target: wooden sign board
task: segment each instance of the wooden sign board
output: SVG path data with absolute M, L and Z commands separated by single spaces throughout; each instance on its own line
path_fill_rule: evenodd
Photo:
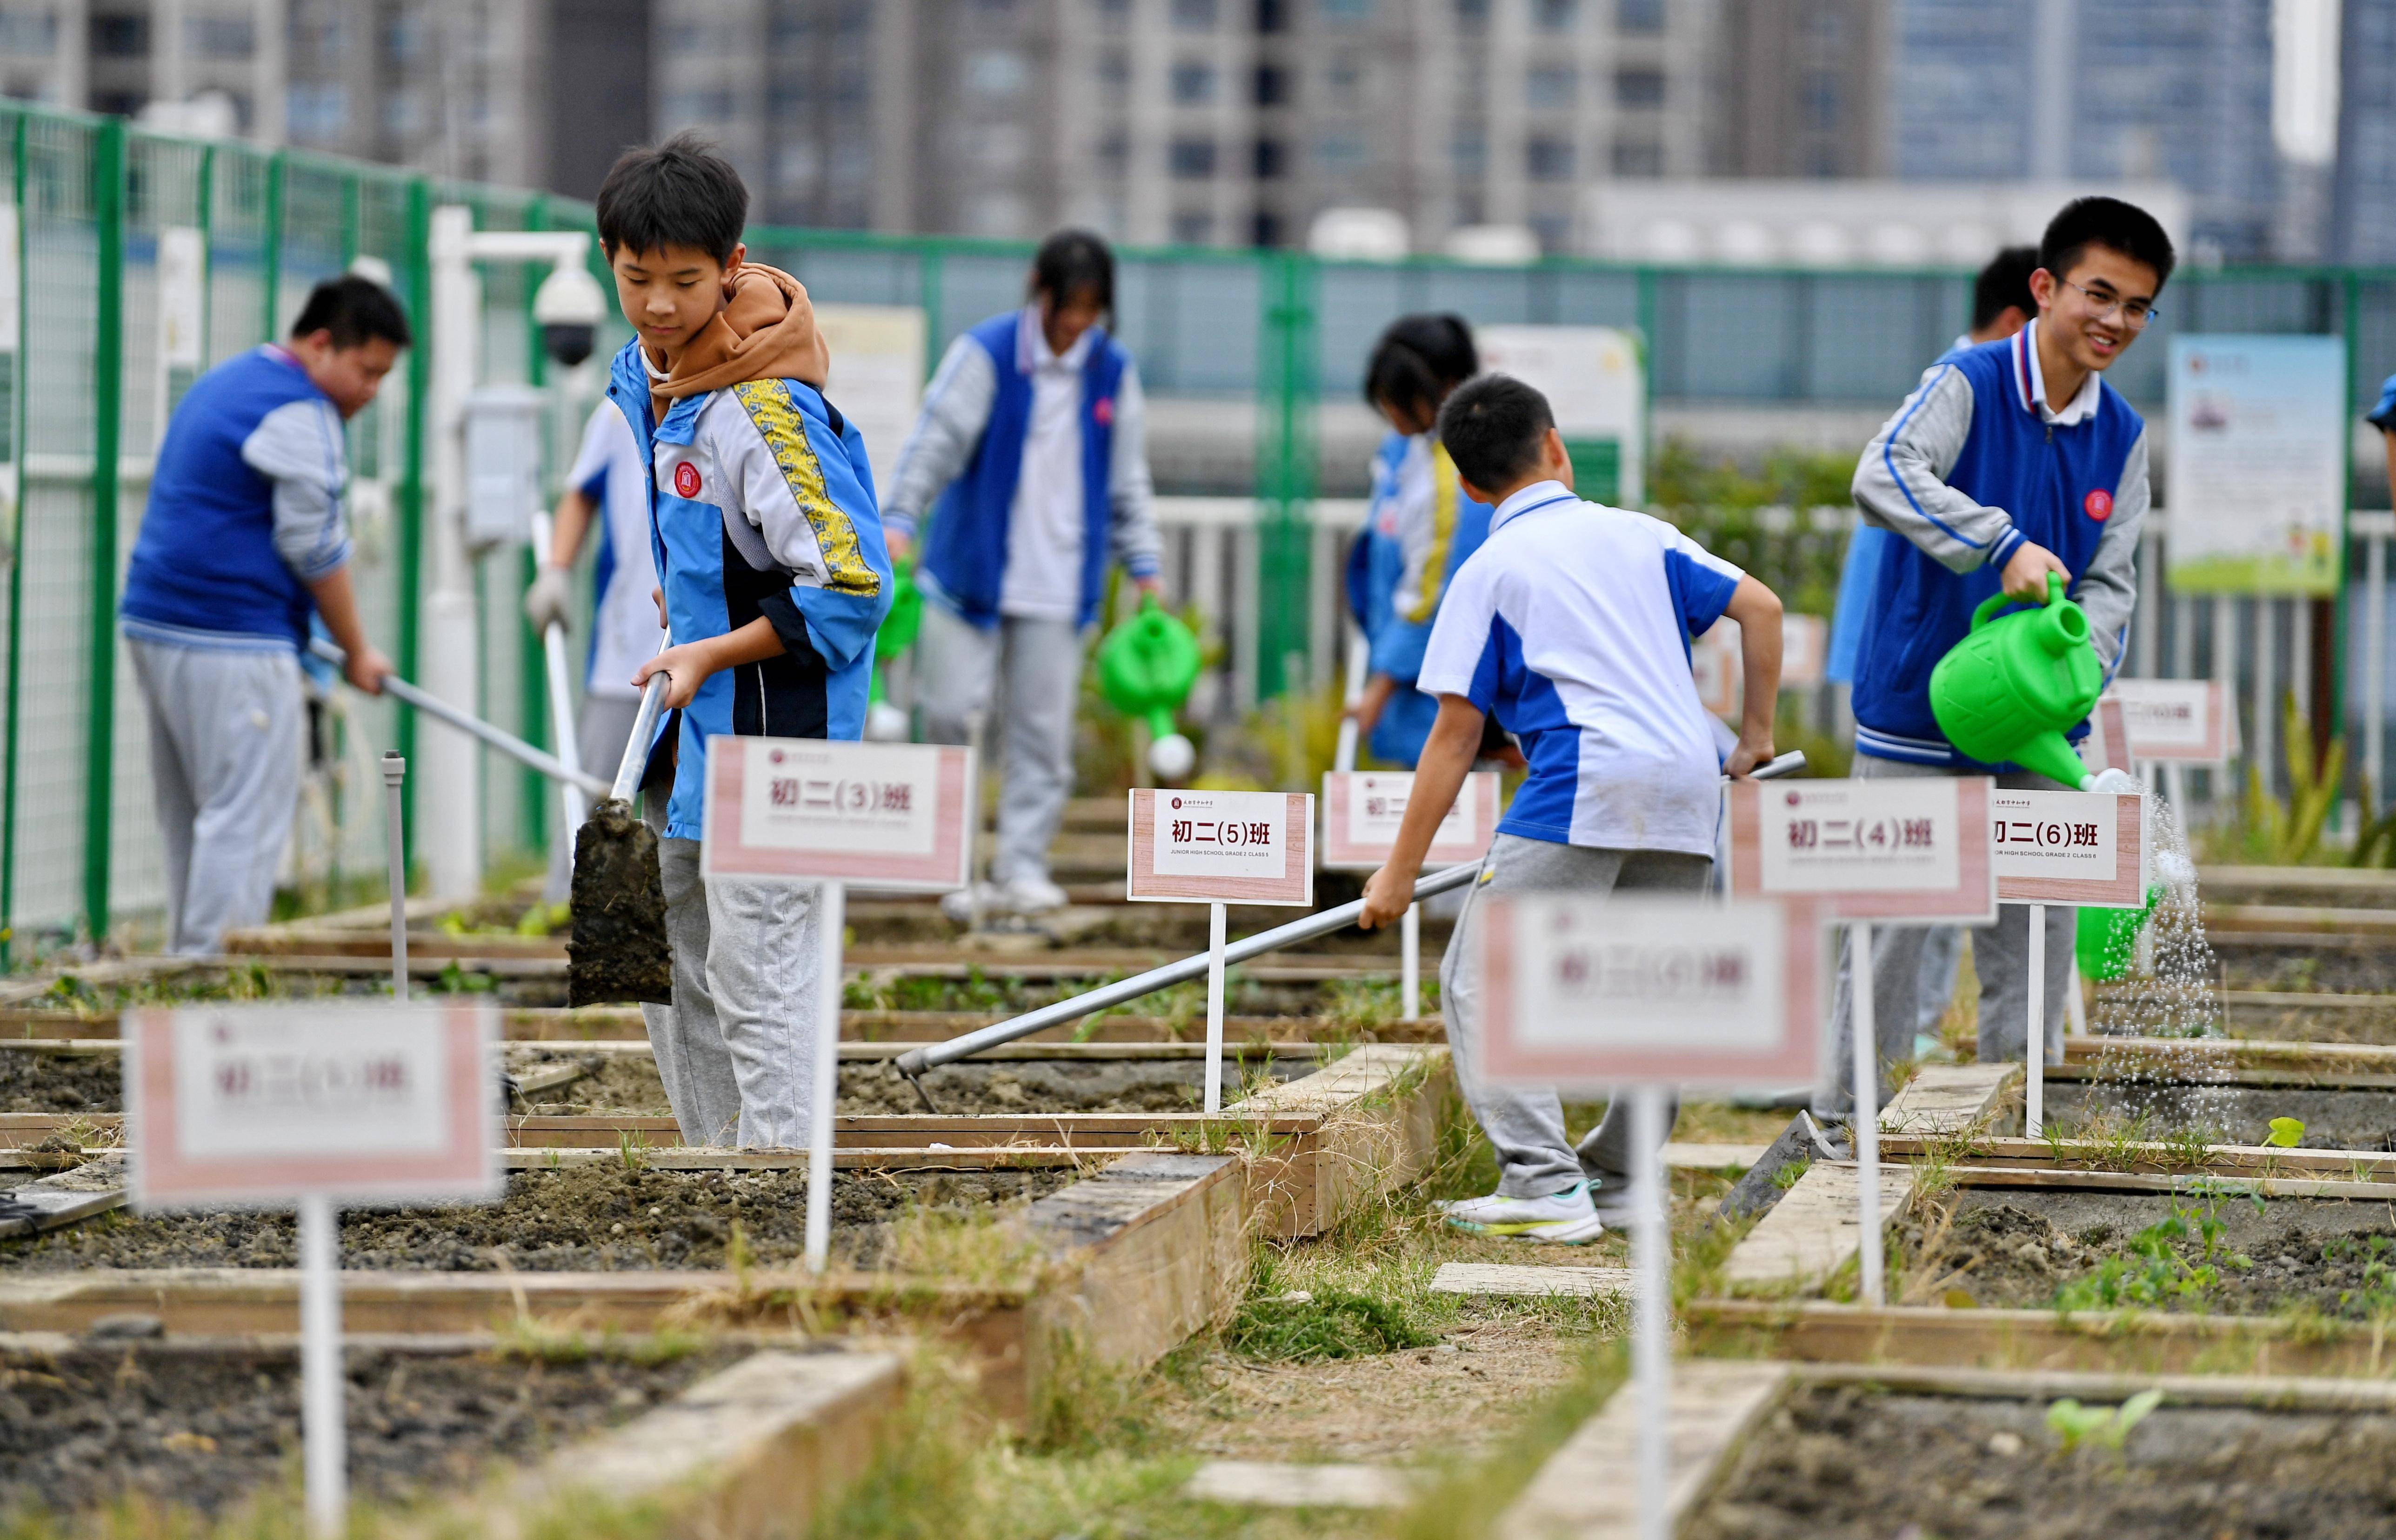
M 1324 777 L 1321 863 L 1330 870 L 1375 870 L 1388 858 L 1410 801 L 1415 777 L 1412 772 L 1327 772 Z M 1492 841 L 1499 812 L 1500 777 L 1495 772 L 1470 773 L 1424 857 L 1425 868 L 1458 865 L 1481 860 Z
M 1986 777 L 1939 777 L 1916 779 L 1735 781 L 1730 786 L 1730 893 L 1742 898 L 1819 896 L 1827 918 L 1914 924 L 1993 923 L 1996 904 L 1988 801 L 1994 782 Z
M 2136 767 L 2129 746 L 2124 711 L 2120 698 L 2110 693 L 2100 698 L 2089 720 L 2090 731 L 2079 746 L 2078 754 L 2089 772 L 2098 773 L 2114 768 L 2135 776 Z
M 796 883 L 838 881 L 874 890 L 948 893 L 967 884 L 975 761 L 968 747 L 728 737 L 710 737 L 701 861 L 703 874 Z
M 2205 763 L 2223 763 L 2240 752 L 2238 724 L 2223 682 L 2216 680 L 2117 679 L 2107 695 L 2121 704 L 2129 753 L 2136 759 Z
M 1566 1095 L 1603 1095 L 1629 1085 L 1659 1084 L 1736 1093 L 1817 1081 L 1828 977 L 1818 907 L 1808 900 L 1587 897 L 1560 894 L 1484 895 L 1474 932 L 1481 953 L 1484 1016 L 1481 1070 L 1491 1083 L 1557 1088 Z
M 2143 904 L 2151 862 L 2144 834 L 2144 798 L 2135 793 L 2114 794 L 2057 790 L 2014 790 L 1999 788 L 1990 797 L 1993 860 L 1999 901 L 2136 908 Z
M 125 1081 L 134 1200 L 146 1208 L 291 1203 L 304 1196 L 325 1196 L 345 1202 L 496 1199 L 501 1192 L 497 1010 L 487 1004 L 304 1004 L 155 1007 L 133 1013 Z
M 1311 832 L 1314 797 L 1305 793 L 1138 789 L 1131 790 L 1127 862 L 1127 898 L 1134 901 L 1312 906 Z

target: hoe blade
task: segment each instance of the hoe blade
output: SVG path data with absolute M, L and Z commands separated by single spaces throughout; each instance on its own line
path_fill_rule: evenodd
M 672 1003 L 672 976 L 657 841 L 654 831 L 635 816 L 624 801 L 602 801 L 577 834 L 571 896 L 572 930 L 568 945 L 570 1005 L 636 1002 Z

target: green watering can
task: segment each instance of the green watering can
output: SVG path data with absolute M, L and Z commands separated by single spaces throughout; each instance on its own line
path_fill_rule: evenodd
M 1178 730 L 1173 718 L 1197 681 L 1203 660 L 1198 641 L 1188 627 L 1163 608 L 1153 595 L 1148 595 L 1138 613 L 1111 630 L 1099 644 L 1097 655 L 1099 687 L 1110 705 L 1125 715 L 1145 720 L 1151 731 L 1150 769 L 1163 780 L 1173 781 L 1187 776 L 1195 763 L 1194 747 Z
M 1968 634 L 1936 665 L 1929 683 L 1930 704 L 1942 732 L 1962 754 L 1984 763 L 2012 763 L 2081 790 L 2138 789 L 2134 778 L 2110 771 L 2104 783 L 2089 773 L 2063 735 L 2093 710 L 2102 688 L 2102 670 L 2089 640 L 2089 624 L 2083 609 L 2064 596 L 2062 577 L 2050 572 L 2044 606 L 1997 617 L 1996 612 L 2012 602 L 2000 592 L 1976 608 Z
M 906 712 L 885 701 L 883 667 L 910 649 L 921 628 L 924 598 L 907 570 L 894 572 L 893 603 L 875 636 L 875 664 L 870 675 L 869 700 L 864 737 L 869 741 L 905 742 L 911 734 Z

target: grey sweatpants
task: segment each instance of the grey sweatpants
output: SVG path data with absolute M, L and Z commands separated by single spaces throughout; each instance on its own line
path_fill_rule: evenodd
M 228 929 L 263 923 L 270 916 L 274 881 L 292 827 L 300 787 L 304 700 L 296 654 L 286 649 L 229 650 L 168 645 L 127 637 L 126 642 L 147 705 L 153 789 L 165 850 L 169 952 L 187 955 L 216 954 Z
M 685 1145 L 775 1148 L 808 1147 L 818 1042 L 820 890 L 812 886 L 700 877 L 699 841 L 659 838 L 659 857 L 672 967 L 673 1004 L 643 1006 L 655 1058 Z M 664 798 L 660 786 L 646 800 L 645 818 L 661 830 Z
M 638 697 L 585 696 L 576 731 L 579 762 L 584 772 L 611 782 L 619 767 L 639 708 Z M 545 898 L 552 904 L 566 897 L 570 890 L 571 860 L 577 830 L 564 828 L 562 817 L 545 885 Z M 557 795 L 552 785 L 550 795 Z
M 1483 896 L 1492 892 L 1563 891 L 1594 896 L 1634 891 L 1702 894 L 1711 874 L 1711 857 L 1673 852 L 1582 847 L 1499 833 L 1494 841 L 1455 926 L 1441 967 L 1442 1010 L 1460 1090 L 1498 1159 L 1500 1195 L 1527 1199 L 1560 1192 L 1585 1179 L 1605 1188 L 1628 1186 L 1633 1162 L 1630 1106 L 1618 1097 L 1577 1148 L 1568 1141 L 1560 1096 L 1554 1092 L 1490 1087 L 1478 1073 L 1481 986 L 1477 950 L 1471 939 Z M 1678 1110 L 1675 1099 L 1665 1122 L 1668 1134 Z
M 1977 1057 L 1983 1063 L 2024 1058 L 2027 1045 L 2029 906 L 2001 905 L 1996 924 L 1972 928 L 1972 949 L 1978 982 Z M 1883 1106 L 1889 1092 L 1889 1065 L 1913 1055 L 1913 1038 L 1926 1008 L 1921 994 L 1927 928 L 1874 925 L 1871 952 L 1874 1022 Z M 2076 908 L 2051 904 L 2045 907 L 2044 1025 L 2046 1063 L 2059 1063 L 2062 1059 L 2066 1001 L 2076 926 Z M 1815 1112 L 1821 1117 L 1846 1117 L 1853 1108 L 1852 931 L 1844 937 L 1831 1009 L 1836 1052 L 1829 1084 L 1817 1090 Z M 1957 770 L 1858 755 L 1852 774 L 1858 779 L 1926 777 L 1962 774 Z M 2060 783 L 2042 776 L 2018 772 L 1997 777 L 1998 786 L 2010 790 L 2059 790 Z
M 974 712 L 998 726 L 994 737 L 1003 770 L 996 844 L 988 875 L 994 883 L 1048 877 L 1049 856 L 1074 779 L 1073 737 L 1084 648 L 1080 629 L 1069 621 L 1007 617 L 988 631 L 973 626 L 937 603 L 926 603 L 915 652 L 914 683 L 926 742 L 969 743 Z

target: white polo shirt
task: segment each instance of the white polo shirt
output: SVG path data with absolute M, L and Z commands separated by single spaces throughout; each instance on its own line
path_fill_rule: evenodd
M 1689 643 L 1720 617 L 1743 573 L 1654 517 L 1582 500 L 1552 480 L 1523 488 L 1494 511 L 1488 540 L 1458 570 L 1438 612 L 1418 683 L 1425 693 L 1462 695 L 1519 738 L 1531 771 L 1498 827 L 1498 832 L 1584 846 L 1710 855 L 1715 847 L 1721 759 L 1692 675 Z

